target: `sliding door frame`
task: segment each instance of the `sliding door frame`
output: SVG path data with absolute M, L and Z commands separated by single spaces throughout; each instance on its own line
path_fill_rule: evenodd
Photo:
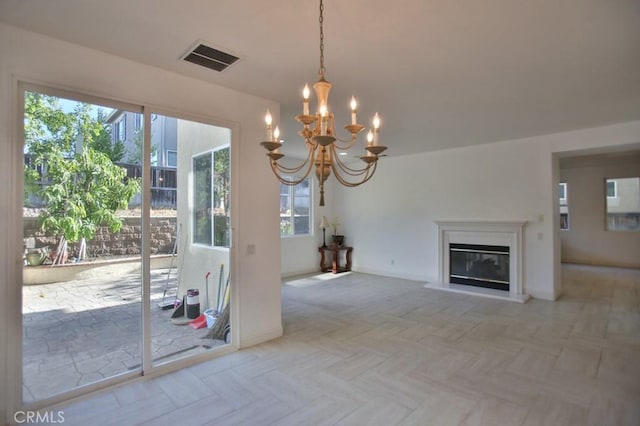
M 145 104 L 140 104 L 117 100 L 100 95 L 85 94 L 80 90 L 57 87 L 51 84 L 32 81 L 14 76 L 12 87 L 14 103 L 11 109 L 15 116 L 9 120 L 12 124 L 11 171 L 12 181 L 6 184 L 10 186 L 11 202 L 14 207 L 9 216 L 9 223 L 14 225 L 7 238 L 9 265 L 7 277 L 12 284 L 8 286 L 7 316 L 6 357 L 7 380 L 2 390 L 6 392 L 6 419 L 0 418 L 0 422 L 12 422 L 15 412 L 37 410 L 86 397 L 113 386 L 145 376 L 154 377 L 238 350 L 239 346 L 238 322 L 239 318 L 238 308 L 239 291 L 236 285 L 230 299 L 231 308 L 232 340 L 231 344 L 193 356 L 179 359 L 172 362 L 156 366 L 152 366 L 150 278 L 150 226 L 151 184 L 150 180 L 151 160 L 151 113 L 161 114 L 231 129 L 231 193 L 238 176 L 237 150 L 239 130 L 237 123 L 224 120 L 214 120 L 209 117 L 186 114 Z M 142 169 L 142 204 L 141 281 L 142 315 L 140 319 L 142 327 L 142 357 L 140 367 L 97 382 L 86 385 L 28 404 L 23 403 L 23 339 L 22 296 L 23 199 L 24 179 L 23 175 L 25 93 L 30 91 L 142 114 L 144 131 Z M 230 239 L 229 255 L 230 261 L 230 279 L 232 284 L 236 274 L 234 218 L 238 211 L 238 196 L 231 198 Z

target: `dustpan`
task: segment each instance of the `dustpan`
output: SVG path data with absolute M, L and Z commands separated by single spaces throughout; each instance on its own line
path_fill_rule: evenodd
M 196 318 L 192 320 L 189 324 L 192 328 L 197 329 L 203 328 L 207 326 L 207 318 L 205 314 L 201 314 Z

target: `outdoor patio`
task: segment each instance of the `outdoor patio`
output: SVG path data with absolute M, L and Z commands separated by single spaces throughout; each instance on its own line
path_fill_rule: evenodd
M 23 392 L 25 403 L 50 397 L 64 391 L 138 368 L 141 363 L 141 280 L 138 274 L 107 275 L 97 278 L 23 287 Z M 162 310 L 158 305 L 162 298 L 169 269 L 151 270 L 151 310 L 152 356 L 155 365 L 200 352 L 225 344 L 222 340 L 205 339 L 208 328 L 196 330 L 191 327 L 175 325 L 171 321 L 172 310 Z M 174 268 L 169 278 L 169 289 L 175 289 L 177 275 Z M 169 300 L 173 300 L 175 292 L 171 290 Z M 200 304 L 204 305 L 204 295 L 200 295 Z

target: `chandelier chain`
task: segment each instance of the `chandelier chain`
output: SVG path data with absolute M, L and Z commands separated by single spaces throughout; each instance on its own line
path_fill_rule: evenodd
M 319 16 L 320 32 L 320 65 L 319 74 L 322 80 L 324 76 L 326 69 L 324 65 L 324 45 L 323 18 L 323 14 L 324 8 L 323 1 L 321 0 L 319 8 L 320 10 Z

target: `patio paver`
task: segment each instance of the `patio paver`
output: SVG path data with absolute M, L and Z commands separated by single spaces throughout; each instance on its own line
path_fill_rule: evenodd
M 40 400 L 71 389 L 138 368 L 141 363 L 141 279 L 139 274 L 123 275 L 23 287 L 23 386 L 25 403 Z M 169 269 L 158 269 L 151 272 L 152 357 L 158 364 L 207 350 L 213 347 L 223 345 L 223 341 L 202 338 L 208 333 L 206 328 L 195 330 L 191 327 L 174 325 L 171 321 L 172 310 L 163 310 L 157 305 L 161 301 Z M 172 270 L 169 287 L 175 288 L 176 271 Z

